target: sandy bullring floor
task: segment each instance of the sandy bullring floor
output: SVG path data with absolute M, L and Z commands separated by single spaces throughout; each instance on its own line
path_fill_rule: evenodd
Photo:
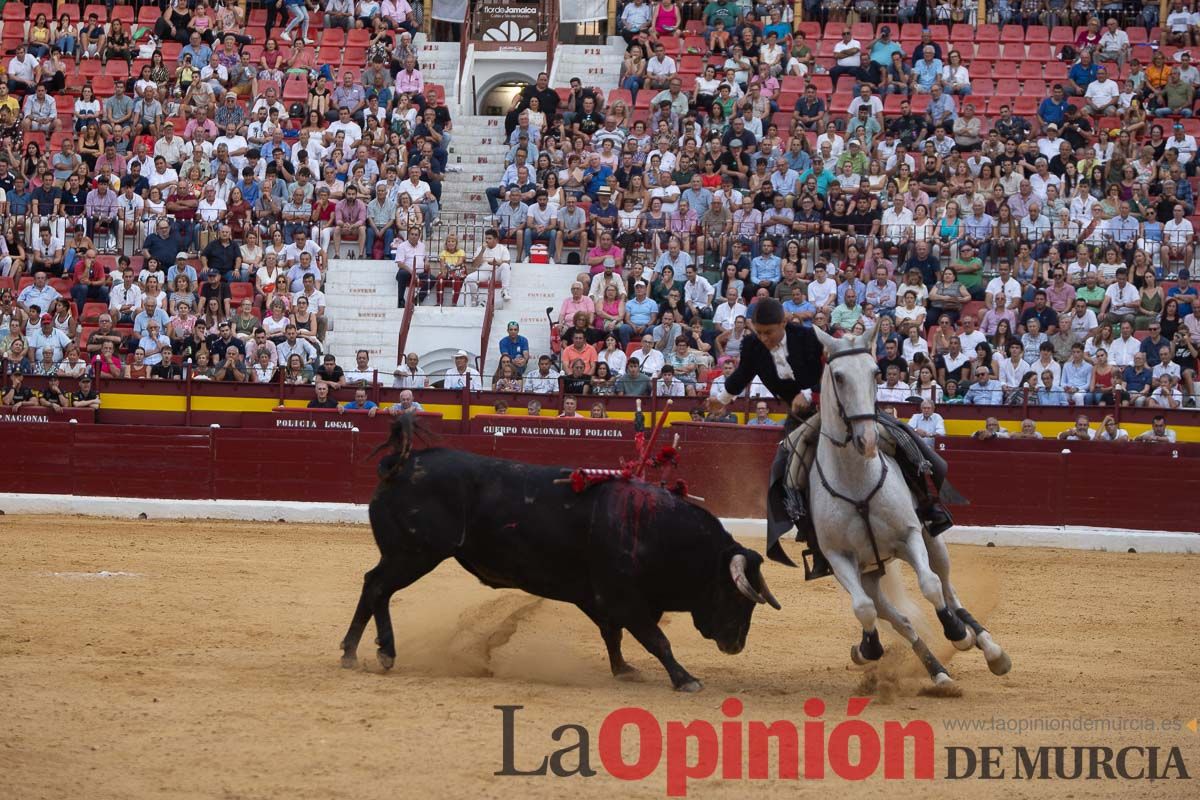
M 518 762 L 527 766 L 553 748 L 548 731 L 565 722 L 581 723 L 592 732 L 593 767 L 600 721 L 616 707 L 640 704 L 663 719 L 720 719 L 719 703 L 734 694 L 747 704 L 742 718 L 802 720 L 802 700 L 815 695 L 827 701 L 835 725 L 864 676 L 848 665 L 848 649 L 858 634 L 845 597 L 831 580 L 805 586 L 800 572 L 772 565 L 767 576 L 785 611 L 757 611 L 746 652 L 730 658 L 699 637 L 687 616 L 669 617 L 665 629 L 681 662 L 707 684 L 701 695 L 674 694 L 657 664 L 627 636 L 625 654 L 644 674 L 639 684 L 611 680 L 597 631 L 575 609 L 481 586 L 451 561 L 395 598 L 392 607 L 400 653 L 394 672 L 378 674 L 370 628 L 355 671 L 339 669 L 337 646 L 376 551 L 366 527 L 160 522 L 6 516 L 0 527 L 0 798 L 435 798 L 664 797 L 664 771 L 634 785 L 609 778 L 496 778 L 502 751 L 498 704 L 523 704 L 517 727 Z M 919 697 L 916 660 L 906 649 L 889 655 L 867 720 L 926 718 L 934 724 L 941 776 L 944 745 L 1180 745 L 1194 779 L 1168 782 L 1054 782 L 868 783 L 704 782 L 692 784 L 690 797 L 792 796 L 799 792 L 876 797 L 1200 797 L 1200 735 L 1189 732 L 1008 733 L 947 731 L 945 720 L 1050 717 L 1189 719 L 1200 716 L 1197 557 L 1090 553 L 1042 549 L 1004 550 L 960 546 L 953 549 L 960 594 L 1012 655 L 1015 669 L 1003 679 L 991 676 L 977 650 L 947 662 L 964 693 L 957 699 Z

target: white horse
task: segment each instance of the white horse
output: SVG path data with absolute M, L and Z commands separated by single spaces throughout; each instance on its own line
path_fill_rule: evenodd
M 889 600 L 881 586 L 884 563 L 898 557 L 915 571 L 922 595 L 935 607 L 945 635 L 959 651 L 979 646 L 993 674 L 1004 675 L 1011 667 L 1010 659 L 990 635 L 960 603 L 951 585 L 948 549 L 941 537 L 930 537 L 917 516 L 909 489 L 895 459 L 877 448 L 876 407 L 876 362 L 867 346 L 875 334 L 873 328 L 857 337 L 833 338 L 817 328 L 816 332 L 827 352 L 827 365 L 821 381 L 821 434 L 809 482 L 812 514 L 819 544 L 836 577 L 851 597 L 853 610 L 863 629 L 862 642 L 852 647 L 851 658 L 860 665 L 883 657 L 875 622 L 880 616 L 910 643 L 936 685 L 952 683 L 950 675 L 918 635 L 912 623 Z

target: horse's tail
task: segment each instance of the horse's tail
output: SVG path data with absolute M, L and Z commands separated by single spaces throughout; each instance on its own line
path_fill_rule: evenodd
M 390 453 L 384 457 L 379 466 L 380 479 L 388 479 L 394 477 L 407 463 L 412 451 L 415 437 L 426 441 L 426 430 L 414 418 L 413 414 L 405 413 L 397 416 L 392 424 L 388 438 L 371 452 L 370 457 L 374 457 L 382 451 L 390 449 Z

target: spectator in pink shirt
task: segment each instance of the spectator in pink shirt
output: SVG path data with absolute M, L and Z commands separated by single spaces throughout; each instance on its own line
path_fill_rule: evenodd
M 613 243 L 611 233 L 605 231 L 601 236 L 598 244 L 588 250 L 586 259 L 589 269 L 589 275 L 594 276 L 604 271 L 606 258 L 612 258 L 615 266 L 615 271 L 619 274 L 623 271 L 624 257 L 624 250 Z
M 414 35 L 417 31 L 413 8 L 407 0 L 383 0 L 380 7 L 380 13 L 386 20 L 389 28 L 402 30 Z
M 367 216 L 367 207 L 358 197 L 357 187 L 352 184 L 346 187 L 344 198 L 335 204 L 333 246 L 335 252 L 340 252 L 340 247 L 343 242 L 350 241 L 355 242 L 351 257 L 356 257 L 361 254 L 365 256 L 364 248 Z
M 571 284 L 571 297 L 564 300 L 560 308 L 558 324 L 560 335 L 574 324 L 575 314 L 581 312 L 587 315 L 586 327 L 591 327 L 595 314 L 595 306 L 593 300 L 585 294 L 585 288 L 582 282 L 576 281 Z
M 206 108 L 198 108 L 195 115 L 187 124 L 183 132 L 183 139 L 194 142 L 201 138 L 211 141 L 216 138 L 219 132 L 216 124 L 208 117 Z M 203 137 L 197 137 L 197 130 L 201 133 Z
M 989 309 L 984 313 L 980 328 L 985 335 L 990 337 L 995 335 L 999 323 L 1003 320 L 1008 320 L 1010 330 L 1015 329 L 1017 323 L 1014 310 L 1007 308 L 1007 296 L 1002 292 L 996 294 L 994 308 Z
M 415 99 L 424 92 L 424 86 L 423 77 L 417 65 L 415 56 L 409 55 L 405 60 L 404 67 L 396 74 L 394 86 L 397 95 L 408 94 Z

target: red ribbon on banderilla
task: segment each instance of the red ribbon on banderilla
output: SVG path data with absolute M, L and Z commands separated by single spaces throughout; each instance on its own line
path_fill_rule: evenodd
M 668 399 L 665 411 L 659 415 L 648 439 L 643 432 L 636 433 L 634 443 L 639 456 L 632 462 L 622 461 L 622 466 L 618 469 L 577 468 L 571 472 L 568 478 L 558 479 L 554 483 L 570 483 L 573 491 L 580 494 L 593 486 L 610 481 L 638 481 L 647 482 L 645 476 L 648 468 L 662 469 L 658 484 L 673 493 L 692 500 L 703 501 L 703 498 L 689 494 L 686 482 L 681 479 L 670 480 L 670 473 L 679 464 L 679 435 L 675 435 L 671 445 L 665 445 L 654 455 L 654 445 L 666 421 L 673 401 Z

